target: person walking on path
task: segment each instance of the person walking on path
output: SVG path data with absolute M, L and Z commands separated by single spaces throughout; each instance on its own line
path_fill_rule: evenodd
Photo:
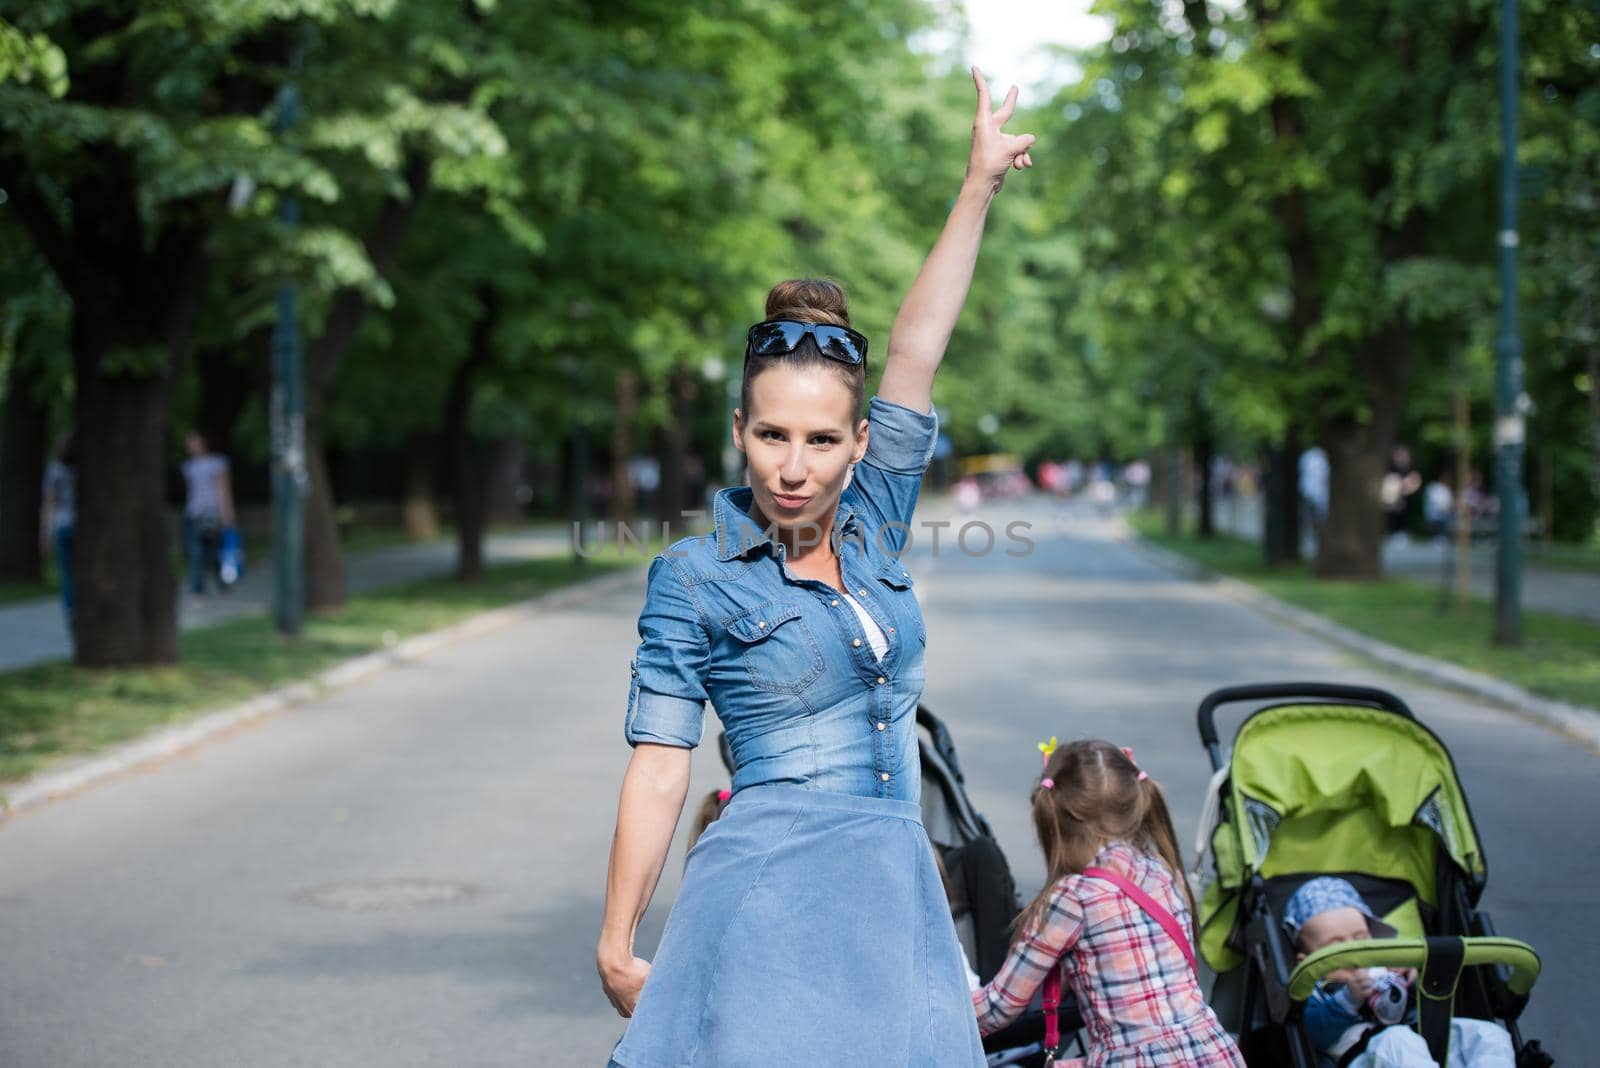
M 958 940 L 919 810 L 920 779 L 914 717 L 924 680 L 925 625 L 901 554 L 936 434 L 931 385 L 968 291 L 988 209 L 1009 170 L 1030 167 L 1033 137 L 1002 132 L 1016 105 L 1015 87 L 994 111 L 981 73 L 974 69 L 978 105 L 966 177 L 946 224 L 896 316 L 878 394 L 862 420 L 868 340 L 850 327 L 844 292 L 828 281 L 780 282 L 767 296 L 766 319 L 749 330 L 740 407 L 732 415 L 733 442 L 748 458 L 749 484 L 716 495 L 712 534 L 678 542 L 651 564 L 625 724 L 633 754 L 622 784 L 596 962 L 606 995 L 629 1024 L 609 1063 L 620 1068 L 762 1064 L 984 1065 Z M 691 752 L 700 739 L 708 698 L 721 719 L 737 765 L 728 808 L 695 844 L 653 962 L 635 956 L 634 935 L 653 893 L 687 795 Z
M 60 597 L 69 635 L 73 632 L 75 601 L 73 554 L 75 524 L 76 482 L 76 453 L 75 432 L 69 430 L 58 446 L 56 454 L 47 465 L 43 478 L 40 523 L 40 549 L 44 556 L 54 552 L 59 574 Z
M 188 562 L 188 589 L 192 596 L 199 597 L 205 593 L 205 579 L 208 573 L 216 578 L 220 590 L 227 588 L 216 575 L 223 531 L 234 526 L 235 520 L 228 459 L 223 455 L 211 452 L 204 436 L 195 430 L 186 437 L 187 458 L 181 467 L 187 489 L 183 523 L 184 546 Z

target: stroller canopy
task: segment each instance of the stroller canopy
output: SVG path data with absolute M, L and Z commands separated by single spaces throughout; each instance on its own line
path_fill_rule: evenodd
M 1448 751 L 1430 731 L 1411 718 L 1383 710 L 1343 704 L 1294 703 L 1264 709 L 1247 718 L 1235 738 L 1217 826 L 1211 840 L 1216 876 L 1204 895 L 1202 948 L 1215 967 L 1231 967 L 1238 958 L 1226 945 L 1233 923 L 1238 891 L 1251 877 L 1330 873 L 1359 873 L 1408 882 L 1419 900 L 1432 907 L 1438 903 L 1438 866 L 1441 850 L 1460 869 L 1475 900 L 1487 875 L 1475 828 Z

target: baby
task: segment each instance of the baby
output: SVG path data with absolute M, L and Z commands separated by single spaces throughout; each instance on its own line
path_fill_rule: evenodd
M 1421 1035 L 1411 1028 L 1391 1025 L 1414 1020 L 1414 1010 L 1407 1009 L 1407 995 L 1417 976 L 1411 969 L 1361 968 L 1332 971 L 1316 986 L 1305 1004 L 1304 1021 L 1313 1043 L 1329 1065 L 1339 1064 L 1359 1068 L 1438 1068 Z M 1396 937 L 1396 929 L 1377 919 L 1349 881 L 1334 877 L 1320 877 L 1303 884 L 1288 902 L 1283 923 L 1300 959 L 1330 944 L 1364 939 Z M 1514 1054 L 1509 1034 L 1492 1022 L 1459 1018 L 1453 1019 L 1448 1068 L 1514 1068 Z M 1346 1056 L 1365 1039 L 1365 1049 L 1346 1061 Z

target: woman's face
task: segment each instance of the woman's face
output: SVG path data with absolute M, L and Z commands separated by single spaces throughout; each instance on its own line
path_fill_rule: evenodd
M 826 368 L 774 366 L 750 381 L 751 410 L 734 412 L 733 435 L 734 445 L 746 454 L 755 504 L 768 523 L 785 530 L 801 529 L 810 545 L 820 544 L 830 531 L 833 511 L 848 480 L 850 465 L 861 460 L 867 445 L 867 421 L 854 419 L 854 399 L 848 386 Z

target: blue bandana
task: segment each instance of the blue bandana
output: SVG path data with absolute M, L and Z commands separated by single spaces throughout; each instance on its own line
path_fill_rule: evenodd
M 1395 937 L 1397 933 L 1393 927 L 1377 919 L 1355 888 L 1345 879 L 1334 877 L 1318 877 L 1304 884 L 1296 891 L 1286 906 L 1283 925 L 1291 941 L 1295 941 L 1306 922 L 1319 915 L 1340 908 L 1354 908 L 1367 917 L 1367 927 L 1374 938 Z

